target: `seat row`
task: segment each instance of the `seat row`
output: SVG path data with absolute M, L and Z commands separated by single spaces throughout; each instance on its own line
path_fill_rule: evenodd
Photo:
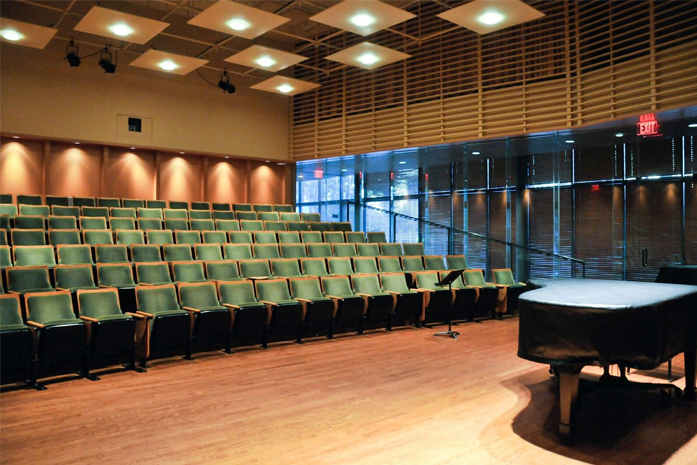
M 291 205 L 283 204 L 224 203 L 173 201 L 101 197 L 74 197 L 46 195 L 45 199 L 40 195 L 27 195 L 17 194 L 16 199 L 16 205 L 33 205 L 89 207 L 126 208 L 145 208 L 195 210 L 233 211 L 266 212 L 292 212 L 296 209 Z M 0 194 L 0 204 L 15 204 L 14 194 Z

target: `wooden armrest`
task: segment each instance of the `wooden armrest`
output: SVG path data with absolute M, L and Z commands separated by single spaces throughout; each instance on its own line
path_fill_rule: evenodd
M 98 287 L 103 288 L 110 288 L 111 286 L 106 285 L 102 284 L 99 284 Z
M 202 312 L 198 309 L 196 309 L 189 307 L 183 306 L 185 307 L 182 307 L 183 310 L 194 313 L 199 313 Z
M 86 321 L 92 323 L 98 323 L 98 321 L 97 319 L 85 316 L 80 316 L 79 318 L 84 321 Z
M 143 317 L 152 319 L 154 316 L 155 315 L 151 314 L 138 310 L 136 313 L 143 316 Z
M 6 292 L 9 294 L 15 294 L 20 295 L 20 292 L 9 290 Z
M 68 291 L 68 289 L 60 287 L 56 287 L 55 289 L 59 291 Z
M 337 296 L 327 295 L 325 296 L 327 297 L 334 300 L 343 300 L 343 298 Z
M 402 293 L 394 291 L 390 291 L 388 290 L 384 292 L 391 294 L 392 295 L 402 295 Z
M 497 287 L 500 288 L 504 288 L 509 287 L 508 285 L 498 284 L 493 284 Z
M 142 315 L 137 313 L 131 312 L 125 312 L 126 315 L 129 315 L 135 318 L 139 319 L 143 319 L 146 318 Z
M 416 287 L 415 291 L 422 293 L 428 293 L 435 292 L 435 291 L 431 289 L 417 288 Z
M 294 299 L 300 302 L 310 303 L 313 301 L 309 299 L 300 298 L 296 298 Z
M 154 286 L 154 284 L 147 283 L 143 283 L 142 282 L 138 283 L 139 285 L 144 286 Z
M 363 297 L 373 297 L 373 296 L 369 294 L 359 293 L 355 293 L 355 295 Z
M 31 321 L 27 321 L 27 325 L 30 326 L 41 329 L 45 329 L 45 325 L 35 322 Z
M 222 305 L 228 308 L 236 309 L 240 309 L 241 307 L 237 305 L 224 303 Z
M 269 301 L 261 300 L 262 303 L 266 305 L 276 306 L 279 304 L 274 302 Z

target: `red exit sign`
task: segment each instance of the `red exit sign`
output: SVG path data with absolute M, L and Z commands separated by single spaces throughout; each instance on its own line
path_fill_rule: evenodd
M 658 136 L 659 134 L 660 126 L 654 114 L 646 114 L 640 116 L 640 121 L 637 125 L 637 135 L 642 136 Z

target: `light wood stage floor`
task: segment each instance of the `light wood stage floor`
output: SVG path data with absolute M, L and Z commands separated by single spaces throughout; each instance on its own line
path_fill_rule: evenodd
M 393 332 L 373 331 L 364 336 L 346 335 L 333 340 L 310 339 L 303 346 L 292 343 L 273 344 L 270 350 L 243 348 L 230 355 L 214 352 L 196 354 L 194 362 L 175 358 L 155 361 L 147 373 L 117 371 L 103 374 L 100 382 L 75 379 L 49 383 L 46 392 L 12 388 L 0 394 L 0 462 L 5 463 L 40 464 L 127 463 L 248 464 L 543 464 L 589 463 L 600 464 L 697 464 L 697 406 L 674 402 L 666 407 L 655 392 L 593 391 L 581 397 L 577 437 L 573 443 L 561 444 L 556 435 L 558 416 L 554 382 L 545 366 L 517 358 L 518 320 L 514 319 L 459 325 L 460 340 L 432 336 L 441 326 L 431 329 L 401 329 Z M 665 379 L 667 370 L 663 366 L 649 374 Z M 682 357 L 675 359 L 675 372 L 682 376 Z M 635 373 L 629 379 L 640 379 L 643 374 Z

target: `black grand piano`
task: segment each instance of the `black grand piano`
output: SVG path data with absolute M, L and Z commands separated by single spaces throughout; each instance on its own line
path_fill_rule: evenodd
M 540 279 L 528 281 L 529 291 L 521 295 L 519 305 L 520 320 L 518 356 L 528 360 L 551 365 L 559 380 L 560 398 L 560 418 L 559 431 L 561 435 L 569 435 L 573 430 L 580 372 L 586 364 L 607 367 L 614 365 L 645 370 L 652 369 L 683 352 L 685 360 L 686 387 L 681 396 L 687 400 L 695 401 L 695 378 L 697 339 L 697 286 L 584 279 Z M 679 391 L 674 385 L 665 385 Z

